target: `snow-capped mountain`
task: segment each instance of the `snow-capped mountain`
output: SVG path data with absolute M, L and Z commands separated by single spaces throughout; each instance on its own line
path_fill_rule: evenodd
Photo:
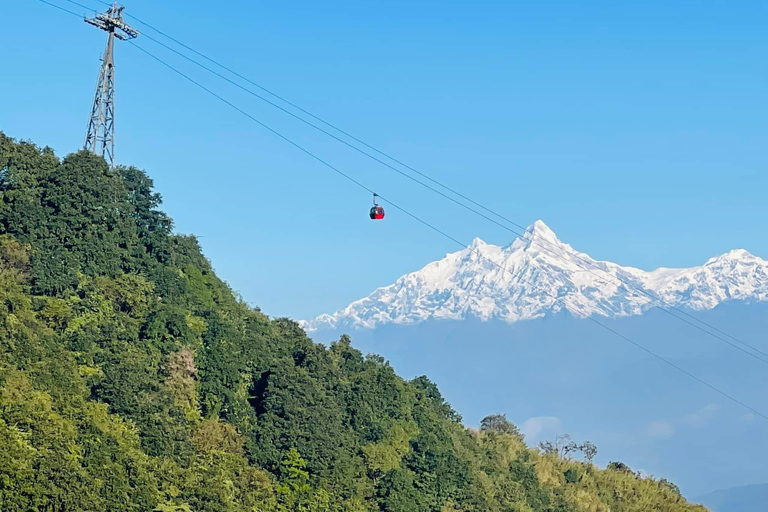
M 522 236 L 506 247 L 487 244 L 478 238 L 468 247 L 429 264 L 420 270 L 403 276 L 391 285 L 377 289 L 370 295 L 333 314 L 324 314 L 313 320 L 301 322 L 307 330 L 336 329 L 343 327 L 373 328 L 385 324 L 413 324 L 429 319 L 461 319 L 474 316 L 483 320 L 498 319 L 511 323 L 565 310 L 578 317 L 597 315 L 611 317 L 637 315 L 656 305 L 681 306 L 696 310 L 708 310 L 728 300 L 768 301 L 768 262 L 740 249 L 710 259 L 703 266 L 681 269 L 660 268 L 650 272 L 609 262 L 595 260 L 560 241 L 545 223 L 537 220 Z

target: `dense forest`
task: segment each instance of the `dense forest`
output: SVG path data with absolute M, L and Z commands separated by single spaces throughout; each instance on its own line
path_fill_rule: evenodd
M 670 481 L 641 477 L 619 461 L 600 469 L 592 463 L 596 448 L 589 443 L 577 444 L 564 437 L 531 449 L 516 427 L 501 415 L 488 416 L 477 429 L 468 428 L 426 376 L 406 382 L 378 355 L 362 355 L 346 336 L 327 347 L 313 342 L 295 321 L 271 318 L 244 303 L 216 276 L 194 237 L 174 234 L 171 219 L 159 209 L 160 199 L 146 173 L 132 167 L 109 169 L 103 159 L 83 151 L 60 159 L 50 149 L 0 135 L 0 509 L 4 512 L 53 511 L 165 511 L 448 512 L 705 511 L 703 507 L 688 504 Z

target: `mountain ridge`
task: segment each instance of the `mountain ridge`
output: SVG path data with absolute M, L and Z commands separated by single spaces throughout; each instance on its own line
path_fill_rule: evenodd
M 489 244 L 477 237 L 465 248 L 399 278 L 391 285 L 378 288 L 369 295 L 331 314 L 324 314 L 300 324 L 309 331 L 347 327 L 371 329 L 386 324 L 414 324 L 429 319 L 448 319 L 459 320 L 472 317 L 488 320 L 493 318 L 512 323 L 564 311 L 583 318 L 595 315 L 614 318 L 641 314 L 661 300 L 665 305 L 700 310 L 712 309 L 721 303 L 733 300 L 768 301 L 768 262 L 740 248 L 711 258 L 700 266 L 685 268 L 662 267 L 648 271 L 611 262 L 596 260 L 561 241 L 543 221 L 537 220 L 519 237 L 506 246 Z
M 713 512 L 757 512 L 764 509 L 765 503 L 768 498 L 768 483 L 757 484 L 733 487 L 714 491 L 698 497 L 694 498 L 694 501 L 699 502 L 706 506 Z

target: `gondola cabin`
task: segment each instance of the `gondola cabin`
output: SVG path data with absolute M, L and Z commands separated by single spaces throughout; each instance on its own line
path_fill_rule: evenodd
M 384 218 L 385 213 L 383 208 L 377 204 L 376 199 L 378 196 L 375 192 L 373 195 L 373 206 L 370 210 L 369 217 L 373 220 L 380 220 Z

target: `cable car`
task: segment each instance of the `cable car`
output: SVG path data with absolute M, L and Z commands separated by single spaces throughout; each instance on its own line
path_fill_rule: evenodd
M 375 192 L 373 195 L 373 206 L 370 210 L 369 217 L 373 220 L 380 220 L 384 218 L 385 214 L 384 209 L 376 203 L 376 199 L 378 196 Z

